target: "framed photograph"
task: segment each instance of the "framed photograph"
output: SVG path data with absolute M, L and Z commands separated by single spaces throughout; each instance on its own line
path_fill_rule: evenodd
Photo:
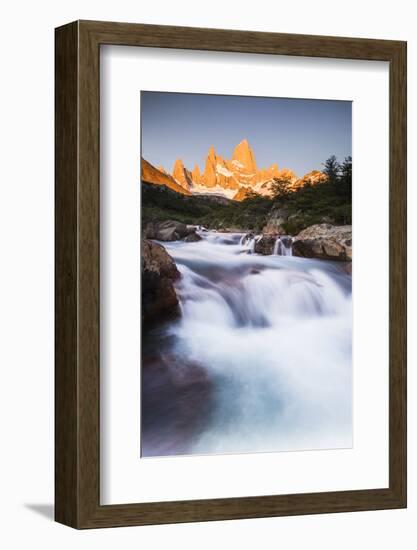
M 76 21 L 56 29 L 56 520 L 75 529 L 400 508 L 406 507 L 406 42 L 84 21 Z

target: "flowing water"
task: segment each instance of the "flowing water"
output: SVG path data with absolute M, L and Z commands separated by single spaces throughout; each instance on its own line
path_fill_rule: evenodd
M 275 255 L 288 256 L 292 256 L 292 238 L 290 237 L 277 237 L 277 238 L 274 245 L 273 254 Z
M 242 234 L 202 232 L 203 240 L 195 243 L 174 242 L 162 243 L 176 262 L 182 276 L 177 285 L 181 315 L 144 333 L 142 345 L 142 456 L 192 454 L 257 452 L 350 447 L 352 443 L 351 278 L 342 263 L 293 257 L 284 242 L 278 245 L 274 255 L 261 256 L 254 253 L 255 239 L 244 239 Z

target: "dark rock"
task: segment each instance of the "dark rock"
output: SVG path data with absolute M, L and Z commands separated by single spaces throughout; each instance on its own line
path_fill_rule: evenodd
M 163 246 L 157 243 L 147 240 L 142 240 L 141 259 L 142 287 L 142 316 L 144 320 L 155 320 L 166 314 L 171 313 L 178 307 L 178 301 L 173 282 L 181 276 L 173 259 L 169 255 Z
M 144 239 L 153 239 L 166 242 L 178 240 L 187 240 L 187 242 L 195 242 L 200 240 L 200 236 L 196 233 L 196 227 L 191 225 L 187 225 L 174 220 L 166 220 L 168 221 L 156 222 L 149 222 L 144 229 Z M 188 240 L 187 237 L 191 237 Z
M 265 255 L 269 255 L 273 254 L 274 246 L 277 239 L 277 235 L 271 235 L 265 234 L 255 241 L 254 252 L 260 254 Z
M 173 241 L 181 239 L 188 235 L 190 231 L 185 224 L 177 221 L 171 220 L 167 220 L 167 221 L 148 223 L 145 229 L 144 237 L 148 239 L 154 239 L 162 241 Z
M 201 240 L 202 240 L 202 238 L 198 233 L 194 232 L 190 233 L 184 238 L 185 243 L 186 242 L 197 242 Z
M 144 229 L 143 234 L 143 238 L 146 239 L 155 239 L 156 237 L 155 223 L 151 222 L 149 222 Z

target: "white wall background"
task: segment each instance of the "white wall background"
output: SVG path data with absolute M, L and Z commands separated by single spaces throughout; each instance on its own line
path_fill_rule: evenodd
M 7 549 L 31 547 L 48 549 L 99 548 L 182 548 L 294 548 L 349 549 L 353 547 L 387 549 L 395 546 L 404 550 L 415 548 L 417 537 L 416 521 L 417 515 L 417 378 L 415 372 L 417 356 L 417 340 L 414 336 L 417 329 L 417 205 L 416 174 L 417 122 L 417 41 L 414 2 L 405 0 L 388 1 L 354 0 L 337 3 L 333 0 L 286 2 L 258 0 L 254 3 L 218 0 L 201 3 L 188 0 L 153 0 L 147 3 L 124 0 L 66 0 L 59 2 L 10 0 L 2 4 L 0 108 L 0 225 L 0 363 L 1 367 L 0 400 L 1 443 L 0 450 L 0 544 Z M 54 27 L 79 18 L 149 23 L 380 38 L 409 40 L 409 335 L 409 510 L 253 520 L 77 532 L 52 522 L 53 477 L 53 223 Z M 370 219 L 379 214 L 377 205 Z

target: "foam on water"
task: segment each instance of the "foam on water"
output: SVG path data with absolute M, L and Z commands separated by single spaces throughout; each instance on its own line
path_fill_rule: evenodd
M 181 369 L 181 364 L 197 364 L 203 368 L 212 387 L 209 411 L 206 422 L 192 433 L 185 445 L 175 443 L 171 454 L 186 452 L 190 454 L 249 452 L 350 447 L 352 442 L 351 293 L 351 277 L 343 271 L 341 264 L 280 255 L 262 256 L 253 254 L 240 235 L 205 232 L 202 241 L 195 243 L 163 243 L 176 262 L 182 275 L 177 285 L 182 317 L 165 328 L 171 339 L 170 353 L 176 357 L 174 369 Z M 158 454 L 157 447 L 149 445 L 148 455 Z M 171 437 L 178 442 L 178 434 L 164 433 L 163 437 Z

